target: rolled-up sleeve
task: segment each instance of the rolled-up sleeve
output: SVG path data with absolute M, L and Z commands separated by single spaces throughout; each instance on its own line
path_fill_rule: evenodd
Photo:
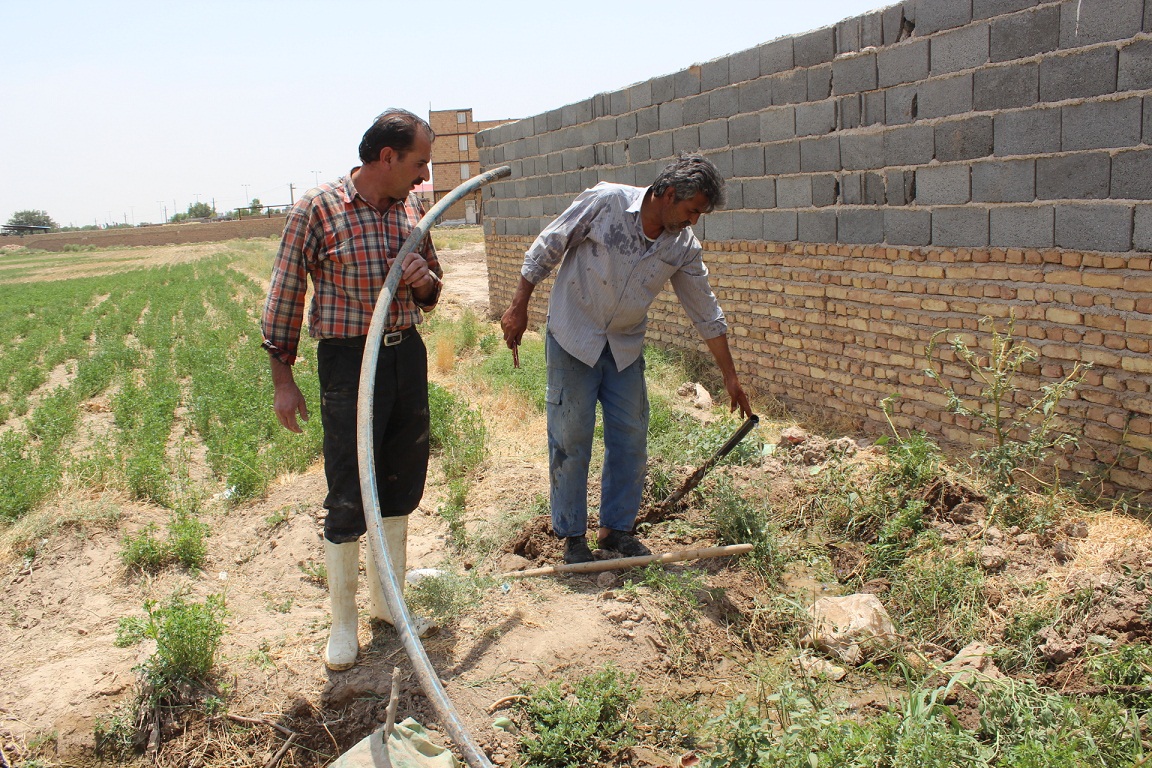
M 697 247 L 687 263 L 670 277 L 671 285 L 687 315 L 703 339 L 707 340 L 724 335 L 728 327 L 724 314 L 708 282 L 708 271 L 702 260 L 702 251 Z

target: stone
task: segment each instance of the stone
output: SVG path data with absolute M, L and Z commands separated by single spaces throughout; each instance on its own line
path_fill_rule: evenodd
M 809 610 L 813 628 L 801 641 L 801 646 L 814 647 L 852 665 L 860 664 L 871 652 L 892 646 L 896 640 L 895 631 L 891 620 L 879 598 L 872 594 L 855 594 L 842 597 L 825 597 L 818 600 Z

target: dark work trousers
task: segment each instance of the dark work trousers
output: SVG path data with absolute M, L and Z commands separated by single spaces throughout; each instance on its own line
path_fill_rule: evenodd
M 408 515 L 419 505 L 425 486 L 429 454 L 429 417 L 426 348 L 414 329 L 396 346 L 380 346 L 374 390 L 373 421 L 373 454 L 381 514 L 386 517 Z M 317 360 L 321 394 L 321 415 L 324 432 L 323 449 L 328 492 L 324 505 L 327 511 L 324 527 L 325 538 L 334 543 L 354 542 L 367 531 L 359 478 L 357 444 L 357 400 L 365 337 L 321 340 L 318 345 Z

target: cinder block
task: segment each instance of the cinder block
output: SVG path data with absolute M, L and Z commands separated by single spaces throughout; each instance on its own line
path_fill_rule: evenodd
M 1037 103 L 1038 97 L 1039 66 L 1036 61 L 981 68 L 974 73 L 973 90 L 973 108 L 978 111 L 1007 109 L 1017 107 L 1029 107 Z
M 861 46 L 865 48 L 870 47 L 874 47 L 878 48 L 884 44 L 883 33 L 883 15 L 882 11 L 867 13 L 861 17 Z
M 832 63 L 832 93 L 836 95 L 872 90 L 876 88 L 878 83 L 877 58 L 874 53 L 864 53 L 841 57 Z
M 773 175 L 795 173 L 800 172 L 800 155 L 798 142 L 792 141 L 781 142 L 764 144 L 764 170 L 766 174 Z
M 617 126 L 615 118 L 603 118 L 592 124 L 596 126 L 598 135 L 597 140 L 600 143 L 607 143 L 616 141 L 617 137 Z
M 834 174 L 818 174 L 811 177 L 811 184 L 812 204 L 818 208 L 835 204 L 839 194 L 839 185 Z
M 1117 87 L 1118 91 L 1152 89 L 1152 40 L 1146 39 L 1131 41 L 1120 49 Z
M 818 101 L 828 98 L 832 92 L 832 64 L 820 65 L 806 69 L 807 81 L 807 92 L 806 97 L 808 101 Z
M 1084 152 L 1071 154 L 1041 157 L 1036 160 L 1036 198 L 1041 200 L 1060 199 L 1103 199 L 1109 196 L 1111 160 L 1106 152 Z
M 994 151 L 996 156 L 1001 157 L 1015 155 L 1060 152 L 1062 114 L 1059 108 L 1049 109 L 1028 109 L 1001 113 L 996 115 L 994 121 Z
M 652 106 L 640 110 L 636 113 L 637 127 L 637 135 L 645 135 L 659 130 L 659 106 Z
M 972 16 L 974 20 L 982 19 L 1009 14 L 1035 6 L 1039 0 L 973 0 Z
M 988 23 L 979 23 L 960 29 L 940 34 L 932 38 L 930 50 L 930 70 L 933 75 L 941 75 L 981 66 L 989 61 L 990 43 Z
M 861 125 L 867 126 L 869 125 L 880 124 L 884 122 L 886 106 L 885 101 L 886 91 L 878 90 L 861 93 L 862 99 Z
M 858 51 L 862 48 L 862 42 L 861 17 L 857 16 L 844 19 L 835 26 L 835 41 L 837 54 L 841 55 Z
M 885 98 L 885 110 L 882 122 L 892 126 L 912 123 L 918 118 L 918 86 L 914 84 L 887 89 L 881 92 Z M 862 120 L 862 124 L 871 124 L 867 121 Z
M 811 177 L 805 176 L 782 176 L 775 179 L 776 183 L 775 187 L 776 201 L 777 206 L 783 208 L 806 208 L 812 205 Z
M 796 211 L 775 210 L 763 212 L 763 238 L 770 242 L 789 242 L 797 239 L 797 215 Z
M 546 124 L 543 131 L 538 130 L 535 132 L 540 133 L 546 131 L 554 131 L 559 130 L 562 126 L 562 110 L 558 108 L 545 113 L 545 120 Z
M 959 27 L 969 23 L 972 18 L 972 0 L 919 0 L 916 7 L 915 28 L 916 34 L 921 36 L 931 34 L 943 30 Z
M 988 245 L 989 231 L 989 216 L 987 207 L 970 206 L 940 207 L 932 209 L 932 245 L 945 247 L 982 247 Z
M 931 125 L 913 125 L 891 128 L 884 132 L 884 165 L 888 167 L 926 164 L 931 161 L 934 155 L 934 131 Z
M 962 164 L 930 165 L 916 169 L 916 187 L 917 203 L 924 205 L 954 205 L 966 203 L 970 200 L 970 169 L 968 165 Z
M 837 216 L 834 209 L 824 209 L 816 211 L 802 211 L 797 213 L 797 220 L 798 240 L 802 242 L 819 243 L 837 243 Z
M 721 119 L 709 122 L 700 126 L 699 131 L 700 147 L 706 149 L 713 149 L 728 146 L 729 142 L 728 129 L 728 123 L 726 119 Z
M 1144 11 L 1144 0 L 1094 0 L 1087 2 L 1080 0 L 1066 0 L 1062 4 L 1060 48 L 1072 48 L 1133 37 L 1142 30 Z
M 745 207 L 743 189 L 743 184 L 739 181 L 730 178 L 725 180 L 725 197 L 723 207 L 728 210 L 740 209 Z
M 791 104 L 802 103 L 808 100 L 808 78 L 807 71 L 803 69 L 797 69 L 790 72 L 773 76 L 772 104 Z
M 699 239 L 704 237 L 700 227 L 700 223 L 706 223 L 707 239 L 713 241 L 725 241 L 734 239 L 733 232 L 733 222 L 735 213 L 727 209 L 705 214 L 692 229 Z
M 617 118 L 617 126 L 616 130 L 618 138 L 625 140 L 630 139 L 637 135 L 637 113 L 628 113 Z
M 1060 46 L 1060 5 L 1052 5 L 992 20 L 990 36 L 990 59 L 994 62 L 1013 60 L 1055 50 Z
M 674 74 L 674 93 L 676 99 L 686 98 L 701 92 L 701 65 L 693 65 Z
M 861 94 L 850 94 L 836 100 L 837 129 L 842 130 L 850 130 L 860 126 L 861 98 Z
M 877 54 L 877 84 L 882 88 L 926 79 L 929 72 L 929 42 L 926 38 L 906 41 L 897 45 L 881 49 Z
M 942 162 L 983 157 L 993 154 L 994 137 L 992 116 L 979 115 L 940 123 L 935 126 L 935 146 L 936 158 Z
M 711 117 L 729 117 L 739 112 L 739 89 L 735 86 L 728 86 L 711 91 L 707 94 L 709 99 L 709 109 Z
M 729 60 L 729 74 L 731 83 L 738 83 L 757 78 L 761 75 L 760 64 L 760 48 L 752 48 L 730 55 Z
M 801 170 L 806 173 L 824 171 L 837 171 L 841 169 L 840 158 L 839 135 L 833 134 L 825 137 L 800 140 Z
M 651 81 L 645 81 L 636 84 L 628 88 L 628 96 L 630 105 L 633 110 L 641 109 L 652 105 L 652 85 Z
M 929 79 L 918 86 L 918 119 L 927 119 L 949 116 L 973 111 L 973 73 L 966 73 L 949 77 Z
M 1132 248 L 1134 206 L 1114 203 L 1057 204 L 1055 214 L 1055 247 L 1077 250 L 1124 252 Z
M 864 203 L 870 205 L 884 205 L 886 201 L 885 178 L 882 173 L 864 173 Z
M 728 118 L 728 135 L 732 146 L 760 141 L 760 116 L 756 114 L 739 114 Z
M 683 117 L 684 107 L 684 101 L 671 101 L 659 104 L 659 126 L 660 130 L 667 130 L 679 128 L 684 125 Z
M 770 78 L 762 77 L 737 86 L 739 110 L 745 113 L 756 112 L 772 104 L 774 83 Z
M 760 113 L 760 135 L 762 141 L 769 142 L 784 139 L 794 138 L 796 134 L 795 107 L 789 106 L 783 106 L 770 108 Z
M 835 129 L 836 122 L 835 107 L 835 101 L 829 99 L 819 102 L 811 102 L 798 105 L 795 112 L 796 128 L 796 133 L 801 136 L 828 134 Z
M 1054 206 L 1011 206 L 992 208 L 990 214 L 990 236 L 989 243 L 991 247 L 1016 248 L 1051 248 L 1054 244 Z
M 841 166 L 847 170 L 868 169 L 881 168 L 884 163 L 884 133 L 877 131 L 867 133 L 843 133 L 840 137 L 840 144 Z
M 911 204 L 915 199 L 916 192 L 915 185 L 915 170 L 885 170 L 884 174 L 886 197 L 886 203 L 891 206 L 902 206 Z
M 700 83 L 701 91 L 706 91 L 726 86 L 731 84 L 729 69 L 730 65 L 730 56 L 722 56 L 722 57 L 703 63 L 700 68 Z
M 732 231 L 733 239 L 751 241 L 757 241 L 763 238 L 763 216 L 761 212 L 735 211 L 732 215 Z
M 840 177 L 840 190 L 841 202 L 846 205 L 858 205 L 863 204 L 864 198 L 864 182 L 862 173 L 849 173 Z
M 1143 105 L 1143 143 L 1148 144 L 1152 144 L 1152 98 L 1145 98 Z
M 745 181 L 741 184 L 744 208 L 753 209 L 768 209 L 776 207 L 776 198 L 775 179 L 768 177 L 762 177 Z
M 884 210 L 884 224 L 885 240 L 892 245 L 924 246 L 932 243 L 932 219 L 931 212 L 926 209 L 896 209 L 890 208 Z
M 1138 250 L 1146 252 L 1152 252 L 1152 205 L 1143 204 L 1135 206 L 1133 240 L 1133 247 Z
M 689 127 L 680 128 L 673 131 L 673 150 L 675 154 L 683 152 L 697 152 L 701 147 L 699 130 L 699 126 L 687 126 Z
M 1110 47 L 1099 47 L 1090 50 L 1048 57 L 1041 61 L 1039 71 L 1039 91 L 1040 101 L 1049 102 L 1077 98 L 1083 98 L 1111 93 L 1116 90 L 1118 57 L 1117 49 Z
M 702 123 L 712 118 L 709 104 L 710 94 L 700 94 L 686 99 L 681 102 L 681 125 L 690 125 Z
M 630 111 L 631 107 L 629 100 L 629 90 L 618 90 L 608 95 L 610 115 L 617 117 Z
M 1023 160 L 997 160 L 977 163 L 972 166 L 972 200 L 976 202 L 1030 202 L 1035 199 L 1035 161 L 1031 159 Z
M 675 98 L 675 84 L 674 75 L 668 74 L 650 80 L 651 86 L 652 105 L 661 105 Z
M 703 152 L 705 158 L 712 162 L 717 169 L 722 178 L 730 178 L 734 175 L 733 168 L 732 150 L 728 149 L 724 149 L 716 151 L 709 151 Z
M 838 223 L 837 234 L 839 242 L 853 244 L 878 244 L 884 242 L 885 236 L 885 223 L 884 210 L 877 208 L 855 208 L 843 207 L 838 212 Z
M 759 66 L 761 75 L 767 75 L 790 70 L 795 66 L 793 52 L 793 37 L 788 36 L 766 43 L 758 47 L 759 55 Z
M 827 27 L 793 38 L 794 65 L 798 67 L 809 67 L 825 63 L 831 62 L 835 56 L 835 40 L 833 27 Z
M 733 163 L 733 174 L 738 177 L 754 177 L 761 176 L 765 173 L 764 152 L 764 145 L 756 144 L 744 146 L 739 146 L 732 149 Z
M 906 17 L 904 5 L 898 4 L 886 8 L 882 11 L 883 37 L 883 45 L 888 46 L 904 41 L 911 35 L 911 21 Z M 915 15 L 913 10 L 911 17 Z
M 650 147 L 650 160 L 658 160 L 671 157 L 673 154 L 673 136 L 671 130 L 649 135 Z
M 1138 145 L 1141 141 L 1142 101 L 1138 96 L 1112 101 L 1101 101 L 1070 105 L 1062 108 L 1062 149 L 1069 150 L 1101 148 L 1120 148 Z
M 1139 150 L 1120 152 L 1112 157 L 1111 197 L 1119 199 L 1131 199 L 1148 200 L 1152 199 L 1152 149 L 1139 149 Z

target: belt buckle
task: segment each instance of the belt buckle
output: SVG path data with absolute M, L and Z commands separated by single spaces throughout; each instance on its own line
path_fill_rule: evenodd
M 393 331 L 384 335 L 383 340 L 383 346 L 393 346 L 399 344 L 403 339 L 403 331 Z

